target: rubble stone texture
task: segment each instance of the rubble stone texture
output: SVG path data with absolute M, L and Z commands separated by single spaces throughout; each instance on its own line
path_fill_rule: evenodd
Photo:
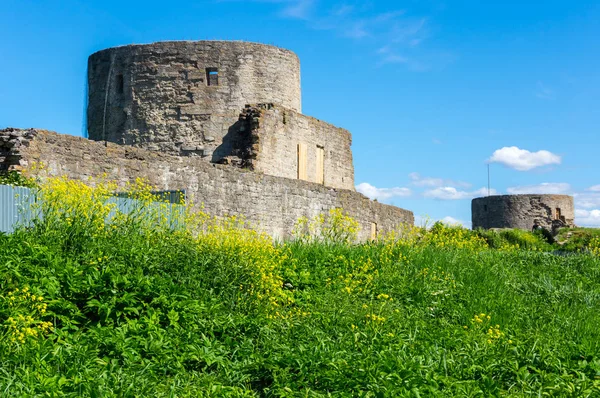
M 66 175 L 74 180 L 105 175 L 123 185 L 141 177 L 160 190 L 186 190 L 191 200 L 212 216 L 242 215 L 251 225 L 277 238 L 288 238 L 300 217 L 312 218 L 336 208 L 341 208 L 360 223 L 359 239 L 366 240 L 395 229 L 401 224 L 414 224 L 413 212 L 372 201 L 355 191 L 350 132 L 301 113 L 300 68 L 298 57 L 291 51 L 256 43 L 214 41 L 183 41 L 113 47 L 93 54 L 88 59 L 88 89 L 87 122 L 89 140 L 41 130 L 8 129 L 0 131 L 0 170 L 25 169 L 34 162 L 46 165 L 50 175 Z
M 353 190 L 330 188 L 317 183 L 267 175 L 225 165 L 210 164 L 197 157 L 185 157 L 106 142 L 96 142 L 82 138 L 36 129 L 8 129 L 0 131 L 0 170 L 21 170 L 35 163 L 44 163 L 50 176 L 64 175 L 74 179 L 84 179 L 105 175 L 123 186 L 139 177 L 147 179 L 149 183 L 161 190 L 185 190 L 197 209 L 201 208 L 209 214 L 218 216 L 235 215 L 242 216 L 258 229 L 278 239 L 289 237 L 298 219 L 302 217 L 311 218 L 335 208 L 343 208 L 346 213 L 358 221 L 360 226 L 359 239 L 364 241 L 372 238 L 371 231 L 374 226 L 379 234 L 396 229 L 402 224 L 412 225 L 415 221 L 412 212 L 373 201 Z
M 306 161 L 307 181 L 316 182 L 330 187 L 354 190 L 354 172 L 351 148 L 352 137 L 348 131 L 311 117 L 305 116 L 291 110 L 270 104 L 260 104 L 246 108 L 240 117 L 240 122 L 233 133 L 222 143 L 227 149 L 222 153 L 235 155 L 227 162 L 235 162 L 237 156 L 240 167 L 246 167 L 256 172 L 294 179 L 298 178 L 298 146 L 301 142 L 306 148 Z M 319 170 L 317 157 L 320 147 L 323 152 L 323 168 Z
M 300 65 L 298 57 L 291 51 L 263 44 L 229 41 L 177 41 L 138 45 L 130 45 L 102 50 L 90 56 L 88 62 L 88 130 L 90 139 L 134 146 L 181 155 L 205 157 L 211 162 L 213 153 L 237 122 L 240 113 L 246 104 L 273 103 L 301 113 Z
M 532 230 L 533 226 L 536 224 L 550 231 L 555 231 L 560 227 L 566 226 L 570 227 L 574 226 L 574 200 L 572 196 L 564 195 L 530 194 L 532 195 L 499 195 L 472 199 L 472 219 L 473 229 L 480 228 L 486 229 L 495 228 L 516 228 L 526 230 Z

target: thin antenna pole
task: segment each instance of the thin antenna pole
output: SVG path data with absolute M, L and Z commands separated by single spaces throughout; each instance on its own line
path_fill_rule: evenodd
M 487 166 L 488 176 L 488 196 L 490 196 L 490 165 L 488 162 Z

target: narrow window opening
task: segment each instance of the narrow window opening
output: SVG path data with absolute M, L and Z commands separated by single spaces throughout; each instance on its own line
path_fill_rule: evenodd
M 116 87 L 117 93 L 122 94 L 124 91 L 124 79 L 122 74 L 118 74 L 116 77 Z
M 556 208 L 556 217 L 555 219 L 557 220 L 561 220 L 562 217 L 561 210 L 560 208 Z
M 210 86 L 217 86 L 218 84 L 218 68 L 206 68 L 206 75 L 207 85 Z
M 487 212 L 488 210 L 488 206 L 486 205 L 484 205 L 484 211 Z

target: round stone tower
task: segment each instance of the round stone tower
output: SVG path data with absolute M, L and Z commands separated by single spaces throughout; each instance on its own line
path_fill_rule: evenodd
M 561 226 L 574 226 L 574 200 L 572 196 L 562 195 L 532 194 L 528 195 L 505 195 L 491 196 L 473 199 L 472 204 L 472 219 L 473 229 L 480 228 L 486 229 L 493 228 L 515 228 L 527 230 L 532 230 L 534 225 L 538 225 L 550 231 L 554 231 Z
M 301 112 L 300 70 L 299 59 L 293 52 L 269 45 L 230 41 L 173 41 L 141 45 L 130 45 L 106 49 L 92 54 L 88 61 L 88 97 L 87 122 L 89 139 L 102 140 L 183 155 L 210 156 L 221 144 L 246 104 L 273 103 Z

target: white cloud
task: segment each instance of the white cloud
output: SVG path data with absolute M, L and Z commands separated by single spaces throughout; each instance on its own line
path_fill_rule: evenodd
M 572 196 L 574 196 L 575 204 L 578 208 L 591 209 L 600 207 L 600 193 L 577 193 Z
M 287 1 L 284 3 L 288 4 L 282 9 L 281 14 L 286 17 L 301 19 L 308 19 L 313 7 L 314 0 L 294 0 L 292 1 Z
M 590 191 L 595 192 L 600 192 L 600 185 L 595 185 L 590 187 L 586 190 Z
M 438 220 L 447 225 L 453 226 L 460 225 L 466 228 L 471 228 L 472 223 L 468 221 L 461 220 L 450 216 L 447 216 L 443 218 Z M 414 224 L 416 226 L 426 228 L 428 229 L 437 221 L 428 216 L 423 216 L 415 215 L 414 218 L 415 219 Z
M 527 171 L 538 167 L 555 164 L 560 164 L 562 159 L 557 155 L 545 150 L 541 150 L 536 152 L 532 152 L 514 146 L 510 147 L 504 147 L 495 151 L 488 161 L 491 163 L 499 163 L 511 168 L 521 171 Z
M 543 183 L 536 185 L 522 186 L 510 187 L 506 189 L 509 194 L 566 194 L 570 192 L 571 186 L 567 183 Z
M 455 186 L 468 188 L 472 185 L 465 182 L 439 178 L 427 177 L 421 176 L 418 172 L 414 172 L 409 174 L 409 178 L 411 179 L 411 184 L 416 186 L 427 187 Z
M 600 227 L 600 209 L 587 210 L 579 209 L 575 209 L 575 224 L 579 226 L 594 227 Z
M 545 85 L 540 81 L 538 81 L 537 86 L 537 88 L 535 94 L 537 98 L 548 100 L 554 100 L 556 97 L 554 90 L 549 87 Z
M 363 194 L 371 199 L 383 200 L 388 199 L 395 197 L 407 197 L 412 194 L 411 189 L 402 187 L 384 188 L 378 188 L 368 183 L 361 183 L 356 186 L 357 191 Z
M 463 191 L 459 190 L 454 187 L 445 186 L 447 187 L 440 187 L 433 189 L 425 191 L 423 194 L 424 197 L 429 198 L 441 200 L 456 200 L 471 199 L 476 197 L 485 196 L 488 194 L 487 188 L 480 188 L 479 190 L 468 192 L 470 191 Z M 496 195 L 496 190 L 492 189 L 490 191 L 490 195 Z
M 374 65 L 395 64 L 400 64 L 413 71 L 423 71 L 442 67 L 454 61 L 456 57 L 432 48 L 424 50 L 423 45 L 430 36 L 432 31 L 430 19 L 426 16 L 410 15 L 403 9 L 393 9 L 389 11 L 378 11 L 373 2 L 342 2 L 332 6 L 326 2 L 315 0 L 214 0 L 218 2 L 226 1 L 264 3 L 275 5 L 277 15 L 283 18 L 287 18 L 304 20 L 309 28 L 316 30 L 330 31 L 338 36 L 365 42 L 372 46 L 372 50 L 378 62 Z
M 467 228 L 471 228 L 472 223 L 467 221 L 460 220 L 450 216 L 447 216 L 440 220 L 444 224 L 448 225 L 453 226 L 459 225 Z

